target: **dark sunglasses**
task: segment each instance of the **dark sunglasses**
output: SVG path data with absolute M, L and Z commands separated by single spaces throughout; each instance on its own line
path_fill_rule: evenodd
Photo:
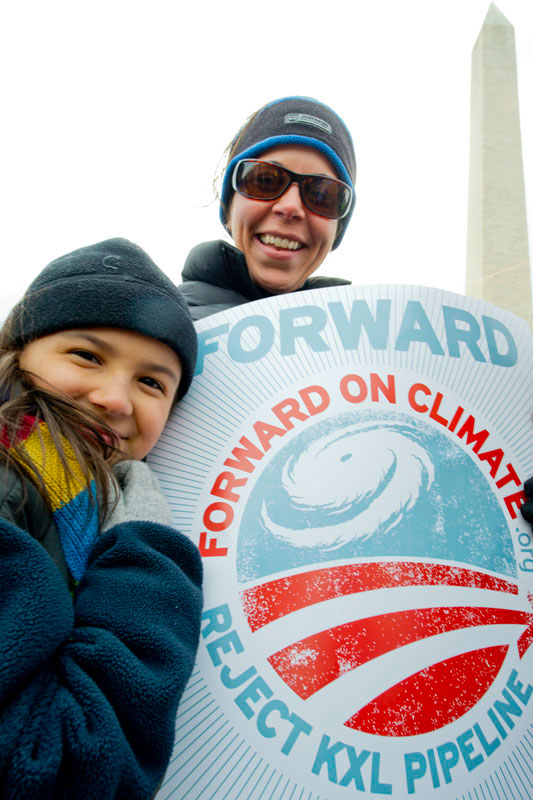
M 352 188 L 340 180 L 320 175 L 295 173 L 277 164 L 254 159 L 242 159 L 235 166 L 232 177 L 233 190 L 250 199 L 267 201 L 277 199 L 294 183 L 298 184 L 302 201 L 306 208 L 318 215 L 333 219 L 341 219 L 347 215 L 351 207 L 353 196 Z

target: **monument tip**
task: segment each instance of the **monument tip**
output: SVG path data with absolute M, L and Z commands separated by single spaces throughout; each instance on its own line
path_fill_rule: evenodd
M 509 21 L 494 3 L 491 3 L 489 7 L 488 11 L 483 24 L 488 25 L 508 26 L 513 27 Z

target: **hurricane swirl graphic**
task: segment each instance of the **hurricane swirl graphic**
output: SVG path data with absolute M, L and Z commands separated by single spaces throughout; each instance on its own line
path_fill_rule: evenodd
M 305 514 L 312 513 L 321 520 L 321 525 L 295 529 L 274 522 L 270 517 L 265 502 L 262 507 L 262 523 L 276 536 L 295 546 L 318 547 L 322 549 L 336 549 L 354 539 L 364 539 L 375 534 L 388 532 L 418 500 L 421 490 L 427 490 L 433 482 L 434 470 L 431 459 L 426 450 L 402 432 L 402 426 L 387 422 L 353 425 L 340 431 L 336 431 L 310 444 L 300 453 L 288 459 L 282 470 L 281 487 L 287 494 L 292 508 Z M 332 485 L 326 478 L 335 475 L 335 481 Z M 325 476 L 324 480 L 317 480 L 317 476 Z M 338 522 L 347 515 L 349 519 Z
M 237 560 L 239 582 L 253 581 L 283 569 L 300 568 L 309 564 L 347 558 L 414 557 L 457 561 L 516 578 L 516 567 L 512 541 L 506 520 L 486 477 L 470 453 L 443 432 L 401 413 L 362 411 L 343 413 L 318 422 L 292 439 L 267 464 L 258 478 L 241 519 Z

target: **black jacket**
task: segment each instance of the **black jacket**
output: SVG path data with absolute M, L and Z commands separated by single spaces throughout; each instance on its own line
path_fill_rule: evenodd
M 189 306 L 193 319 L 197 320 L 223 310 L 246 303 L 273 296 L 272 294 L 254 283 L 250 277 L 244 256 L 238 249 L 222 240 L 216 240 L 202 243 L 193 248 L 187 257 L 182 274 L 183 281 L 180 288 Z M 299 291 L 342 285 L 349 285 L 351 281 L 331 277 L 309 277 Z
M 51 557 L 68 584 L 70 579 L 61 544 L 58 531 L 50 511 L 42 496 L 32 482 L 17 475 L 14 471 L 0 467 L 3 471 L 0 482 L 0 517 L 26 532 L 40 543 Z

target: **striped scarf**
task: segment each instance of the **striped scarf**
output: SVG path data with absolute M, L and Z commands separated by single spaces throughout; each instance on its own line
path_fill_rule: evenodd
M 65 472 L 47 425 L 33 416 L 26 415 L 14 441 L 7 439 L 5 431 L 0 434 L 0 441 L 8 449 L 23 442 L 23 447 L 29 457 L 42 477 L 50 500 L 52 514 L 59 536 L 68 568 L 75 582 L 81 579 L 87 567 L 89 553 L 98 533 L 98 509 L 96 499 L 96 486 L 93 478 L 88 486 L 69 441 L 62 437 L 62 447 L 70 472 L 68 485 L 65 476 Z M 30 471 L 14 451 L 13 456 L 29 474 Z

